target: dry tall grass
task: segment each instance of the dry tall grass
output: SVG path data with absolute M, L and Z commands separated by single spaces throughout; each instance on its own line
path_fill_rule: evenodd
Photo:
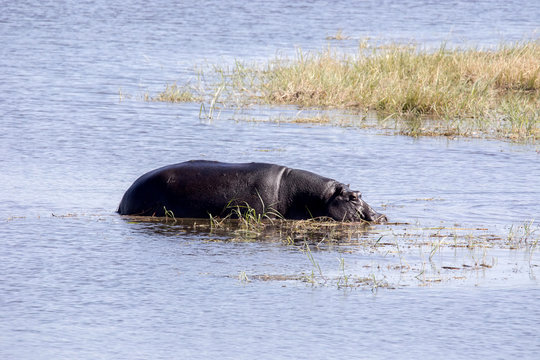
M 191 102 L 200 101 L 201 97 L 196 96 L 190 88 L 186 86 L 178 87 L 176 83 L 170 85 L 166 85 L 166 88 L 162 92 L 158 93 L 156 97 L 151 97 L 148 95 L 144 96 L 147 101 L 168 102 L 178 103 L 179 102 Z
M 323 107 L 368 110 L 376 110 L 382 117 L 432 119 L 463 125 L 463 120 L 470 127 L 485 131 L 497 132 L 499 136 L 505 136 L 523 139 L 540 139 L 540 40 L 530 42 L 500 45 L 496 50 L 461 49 L 448 49 L 442 45 L 438 51 L 424 51 L 412 46 L 395 45 L 371 48 L 364 42 L 356 55 L 340 55 L 330 50 L 307 54 L 299 51 L 295 59 L 274 59 L 262 68 L 237 65 L 230 75 L 230 91 L 246 94 L 263 104 L 293 104 L 303 107 Z

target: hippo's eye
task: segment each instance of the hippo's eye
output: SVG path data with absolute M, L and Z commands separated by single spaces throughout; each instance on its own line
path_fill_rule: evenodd
M 349 195 L 349 201 L 357 201 L 359 199 L 357 194 L 355 193 L 353 193 Z

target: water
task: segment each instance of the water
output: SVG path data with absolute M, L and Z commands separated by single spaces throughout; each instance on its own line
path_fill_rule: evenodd
M 418 247 L 416 241 L 431 239 L 436 227 L 463 229 L 442 232 L 479 235 L 505 238 L 523 223 L 540 217 L 539 147 L 484 140 L 413 139 L 372 130 L 231 121 L 233 114 L 225 111 L 212 123 L 198 121 L 200 104 L 163 104 L 140 101 L 142 93 L 162 90 L 166 83 L 196 81 L 196 67 L 242 60 L 259 61 L 280 53 L 293 54 L 296 48 L 320 50 L 340 28 L 351 39 L 331 44 L 349 51 L 355 48 L 365 36 L 388 41 L 415 40 L 430 47 L 439 44 L 493 46 L 501 40 L 513 41 L 537 37 L 540 6 L 534 1 L 426 2 L 267 2 L 83 2 L 3 2 L 0 17 L 0 169 L 0 320 L 0 357 L 7 359 L 71 358 L 328 358 L 449 357 L 537 358 L 540 353 L 537 325 L 540 319 L 537 252 L 523 242 L 515 249 L 445 247 L 430 258 L 432 242 Z M 297 280 L 298 275 L 309 277 L 314 268 L 301 247 L 272 242 L 217 241 L 208 231 L 188 231 L 181 225 L 128 222 L 113 213 L 124 191 L 139 174 L 163 165 L 196 158 L 229 161 L 265 161 L 301 168 L 343 181 L 362 191 L 367 202 L 386 213 L 391 221 L 410 224 L 375 228 L 355 240 L 359 244 L 325 245 L 312 253 L 323 273 L 312 284 Z M 374 276 L 377 282 L 349 289 L 336 286 L 341 275 L 351 273 L 351 280 Z M 256 275 L 286 275 L 287 281 L 259 281 Z M 390 244 L 379 248 L 362 245 L 363 240 L 372 244 L 380 237 Z M 239 273 L 248 275 L 250 282 L 238 281 Z M 345 270 L 340 270 L 340 257 L 345 261 Z M 398 253 L 392 243 L 403 246 Z M 459 270 L 442 268 L 457 265 Z

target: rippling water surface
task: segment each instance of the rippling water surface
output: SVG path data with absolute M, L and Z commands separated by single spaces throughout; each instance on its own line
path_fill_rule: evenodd
M 225 111 L 211 123 L 199 121 L 200 104 L 165 104 L 141 101 L 143 93 L 162 90 L 166 83 L 196 81 L 198 67 L 241 60 L 260 61 L 278 53 L 293 54 L 296 48 L 319 50 L 341 29 L 350 39 L 330 44 L 351 52 L 364 37 L 401 42 L 413 39 L 429 47 L 440 44 L 494 46 L 502 40 L 513 41 L 538 37 L 540 6 L 536 1 L 379 2 L 273 1 L 121 2 L 99 1 L 43 1 L 3 2 L 0 17 L 0 204 L 0 356 L 5 359 L 96 358 L 310 358 L 539 358 L 540 290 L 536 276 L 540 263 L 533 243 L 540 235 L 534 221 L 540 215 L 540 149 L 535 145 L 514 145 L 498 141 L 430 138 L 413 139 L 373 130 L 289 124 L 236 122 L 234 113 Z M 342 181 L 362 191 L 367 202 L 386 213 L 391 221 L 405 225 L 379 226 L 346 243 L 314 247 L 311 253 L 297 245 L 263 241 L 226 241 L 207 231 L 190 231 L 178 224 L 131 222 L 113 213 L 124 191 L 140 174 L 163 165 L 197 158 L 227 161 L 265 161 L 305 169 Z M 467 235 L 522 239 L 503 248 L 460 246 L 438 250 L 432 239 L 452 239 L 452 231 L 460 231 L 458 242 L 467 242 Z M 365 281 L 366 286 L 339 287 L 346 274 L 349 281 Z M 270 275 L 283 280 L 261 281 L 259 275 Z

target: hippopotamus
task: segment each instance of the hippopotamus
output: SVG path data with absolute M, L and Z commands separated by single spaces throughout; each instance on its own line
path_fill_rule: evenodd
M 351 221 L 386 222 L 386 216 L 379 213 L 362 200 L 360 192 L 349 189 L 349 186 L 332 179 L 321 176 L 311 172 L 268 163 L 226 163 L 202 160 L 189 161 L 162 167 L 151 171 L 138 178 L 125 193 L 118 208 L 118 213 L 122 215 L 163 216 L 171 214 L 180 218 L 207 218 L 211 216 L 223 216 L 234 215 L 233 209 L 251 208 L 258 214 L 297 220 L 326 217 L 339 221 Z

